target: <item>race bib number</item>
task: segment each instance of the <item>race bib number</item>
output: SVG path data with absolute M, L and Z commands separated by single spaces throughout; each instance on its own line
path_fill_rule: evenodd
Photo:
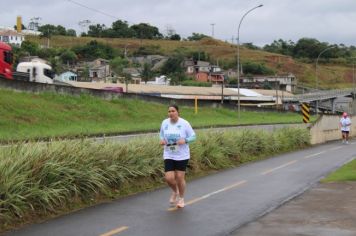
M 179 148 L 180 147 L 176 144 L 168 146 L 169 151 L 172 152 L 178 152 Z

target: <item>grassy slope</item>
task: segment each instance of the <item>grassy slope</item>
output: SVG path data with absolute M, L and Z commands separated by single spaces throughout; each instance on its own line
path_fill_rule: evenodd
M 321 181 L 324 182 L 337 182 L 352 181 L 356 181 L 356 160 L 354 160 L 342 167 L 328 176 L 328 177 Z
M 7 90 L 0 90 L 0 108 L 1 112 L 0 123 L 0 141 L 19 140 L 38 138 L 61 137 L 68 137 L 92 135 L 113 134 L 142 131 L 158 131 L 161 121 L 166 117 L 167 111 L 167 106 L 155 103 L 149 103 L 139 100 L 123 99 L 108 101 L 88 96 L 75 97 L 62 95 L 57 95 L 48 93 L 42 94 L 21 93 Z M 240 120 L 238 122 L 236 112 L 224 109 L 198 108 L 198 114 L 194 114 L 194 107 L 181 107 L 181 116 L 190 121 L 195 128 L 202 127 L 221 125 L 254 124 L 271 123 L 284 123 L 301 122 L 301 115 L 295 113 L 257 112 L 242 112 Z
M 236 46 L 220 41 L 209 39 L 205 39 L 197 42 L 185 41 L 155 40 L 121 39 L 95 38 L 88 37 L 84 38 L 80 38 L 58 36 L 51 38 L 51 45 L 55 47 L 71 47 L 75 45 L 82 45 L 94 40 L 101 42 L 122 50 L 126 45 L 131 53 L 136 50 L 141 46 L 156 45 L 160 46 L 161 54 L 170 55 L 178 48 L 184 49 L 188 51 L 193 51 L 202 50 L 208 52 L 212 59 L 221 61 L 223 60 L 232 61 L 236 61 Z M 290 57 L 258 50 L 250 50 L 241 46 L 240 54 L 241 62 L 250 61 L 264 63 L 275 70 L 279 74 L 292 73 L 296 75 L 299 82 L 314 87 L 315 85 L 315 63 L 307 64 L 295 61 Z M 318 78 L 320 86 L 326 88 L 343 88 L 352 86 L 352 67 L 336 65 L 325 65 L 321 62 L 318 63 Z M 32 37 L 28 40 L 39 42 L 44 45 L 48 44 L 46 40 Z

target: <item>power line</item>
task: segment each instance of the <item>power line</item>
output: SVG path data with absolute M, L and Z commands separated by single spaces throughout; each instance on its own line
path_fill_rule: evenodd
M 119 20 L 119 18 L 110 14 L 107 13 L 99 10 L 97 9 L 95 9 L 85 5 L 72 0 L 67 0 L 67 1 L 77 5 L 85 8 L 99 13 L 109 17 L 113 18 L 117 20 Z

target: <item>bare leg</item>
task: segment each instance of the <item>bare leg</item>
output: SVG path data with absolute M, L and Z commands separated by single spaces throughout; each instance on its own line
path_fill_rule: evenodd
M 175 177 L 179 192 L 179 196 L 182 198 L 184 198 L 186 184 L 185 179 L 185 172 L 183 171 L 175 171 Z
M 173 192 L 177 193 L 178 188 L 175 176 L 175 171 L 169 171 L 165 173 L 165 179 L 167 183 L 172 190 Z

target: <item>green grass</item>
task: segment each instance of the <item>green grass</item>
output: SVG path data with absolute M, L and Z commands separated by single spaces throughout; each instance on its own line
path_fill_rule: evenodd
M 100 135 L 105 135 L 140 132 L 151 131 L 158 131 L 162 120 L 167 117 L 167 105 L 146 102 L 141 100 L 123 99 L 108 101 L 86 95 L 78 97 L 66 95 L 58 95 L 51 93 L 32 94 L 32 93 L 17 92 L 0 89 L 0 142 L 7 142 L 23 140 L 58 138 L 67 138 Z M 254 124 L 289 123 L 300 123 L 302 120 L 302 115 L 295 113 L 261 112 L 241 112 L 240 120 L 237 119 L 237 112 L 232 110 L 224 109 L 208 108 L 199 107 L 198 114 L 194 114 L 194 107 L 181 107 L 181 117 L 189 120 L 194 128 L 220 126 Z
M 321 181 L 325 183 L 330 182 L 339 182 L 352 181 L 356 181 L 356 159 L 354 159 L 354 160 L 346 164 L 342 167 L 334 172 L 324 179 Z

